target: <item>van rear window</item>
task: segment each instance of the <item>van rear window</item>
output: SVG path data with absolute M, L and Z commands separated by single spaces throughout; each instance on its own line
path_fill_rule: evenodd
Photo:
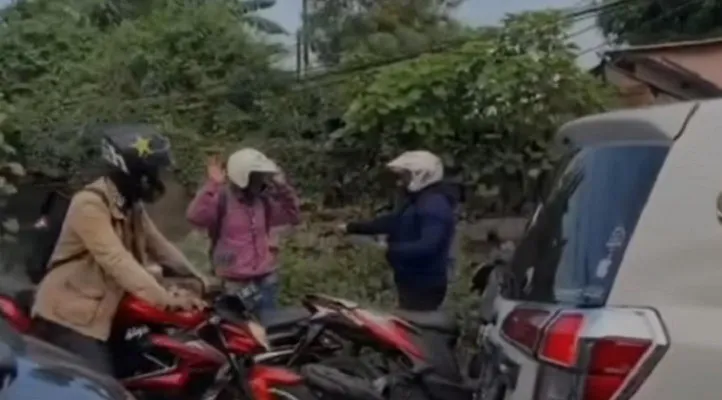
M 669 150 L 666 144 L 623 143 L 582 149 L 566 163 L 552 188 L 537 217 L 520 243 L 511 264 L 510 282 L 503 288 L 502 295 L 508 298 L 529 301 L 567 303 L 590 306 L 603 305 L 611 289 L 626 248 Z

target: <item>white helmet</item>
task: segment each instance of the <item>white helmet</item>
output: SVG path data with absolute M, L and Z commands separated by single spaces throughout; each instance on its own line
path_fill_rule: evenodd
M 279 173 L 280 170 L 276 163 L 258 150 L 251 148 L 244 148 L 235 152 L 228 158 L 227 165 L 227 174 L 230 181 L 241 188 L 246 188 L 249 182 L 251 172 L 272 173 Z
M 444 174 L 442 161 L 439 157 L 430 152 L 422 150 L 405 152 L 387 164 L 387 167 L 393 170 L 397 170 L 408 171 L 411 176 L 406 189 L 410 192 L 417 192 L 432 184 L 442 180 Z

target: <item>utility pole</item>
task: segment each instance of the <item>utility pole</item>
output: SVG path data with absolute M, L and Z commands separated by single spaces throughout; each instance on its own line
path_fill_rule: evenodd
M 296 32 L 296 74 L 297 80 L 301 81 L 302 73 L 302 51 L 303 47 L 302 44 L 303 36 L 302 31 L 303 33 L 303 28 L 299 28 Z
M 308 10 L 308 0 L 302 0 L 302 44 L 303 66 L 303 71 L 305 75 L 309 68 L 309 53 L 310 45 L 309 47 Z

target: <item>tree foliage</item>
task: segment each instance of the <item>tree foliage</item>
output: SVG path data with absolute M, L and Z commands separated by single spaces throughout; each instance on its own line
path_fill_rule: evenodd
M 17 156 L 15 148 L 6 141 L 3 129 L 4 123 L 12 109 L 4 99 L 0 95 L 0 242 L 12 241 L 18 230 L 18 224 L 16 220 L 5 215 L 3 211 L 7 205 L 8 198 L 16 193 L 15 181 L 24 175 L 24 169 L 21 164 L 17 162 Z
M 563 33 L 567 27 L 560 15 L 553 13 L 536 13 L 516 16 L 506 20 L 500 36 L 469 42 L 456 51 L 428 55 L 389 67 L 378 74 L 372 84 L 353 101 L 345 116 L 347 128 L 337 131 L 333 145 L 345 148 L 367 149 L 361 165 L 387 160 L 402 149 L 427 148 L 441 153 L 447 166 L 460 172 L 466 182 L 470 182 L 479 198 L 492 198 L 498 206 L 519 206 L 531 193 L 536 177 L 552 167 L 553 158 L 550 152 L 550 137 L 560 124 L 574 117 L 603 109 L 606 97 L 603 88 L 589 75 L 577 67 L 573 46 L 563 40 Z
M 371 58 L 392 58 L 400 55 L 417 53 L 454 38 L 462 29 L 460 25 L 450 17 L 449 12 L 460 4 L 462 0 L 312 0 L 307 32 L 311 47 L 323 65 L 330 66 L 365 61 Z
M 201 2 L 192 8 L 185 2 L 167 1 L 152 10 L 124 21 L 111 29 L 101 30 L 94 26 L 92 14 L 58 3 L 49 2 L 43 9 L 36 10 L 31 18 L 15 17 L 4 26 L 7 36 L 0 32 L 0 48 L 12 57 L 0 59 L 0 76 L 4 77 L 3 87 L 19 111 L 10 122 L 16 134 L 22 136 L 24 153 L 30 164 L 48 175 L 66 174 L 86 165 L 90 154 L 84 148 L 85 142 L 94 142 L 86 134 L 88 126 L 101 122 L 146 121 L 161 126 L 171 135 L 186 175 L 192 175 L 204 156 L 201 149 L 223 141 L 238 142 L 244 133 L 255 131 L 261 122 L 257 119 L 260 100 L 273 88 L 274 76 L 269 66 L 280 53 L 278 46 L 266 44 L 245 25 L 240 23 L 236 13 L 240 6 L 232 1 Z M 29 73 L 25 73 L 26 65 L 38 65 Z M 38 43 L 36 36 L 49 40 Z M 30 27 L 36 32 L 31 35 L 26 27 Z M 85 46 L 72 46 L 79 41 Z M 24 73 L 27 79 L 17 78 Z
M 347 8 L 336 21 L 350 40 L 338 49 L 344 59 L 383 59 L 388 54 L 371 45 L 376 35 L 400 35 L 407 28 L 429 39 L 406 59 L 295 84 L 293 73 L 272 67 L 284 53 L 238 17 L 246 15 L 248 2 L 224 1 L 151 0 L 148 7 L 125 13 L 115 24 L 102 24 L 97 10 L 110 4 L 99 0 L 37 0 L 22 3 L 4 14 L 6 23 L 0 26 L 0 90 L 17 109 L 6 122 L 7 135 L 19 144 L 28 166 L 47 175 L 73 175 L 93 159 L 91 127 L 98 122 L 149 121 L 168 132 L 176 149 L 179 171 L 188 183 L 198 177 L 206 151 L 231 149 L 243 143 L 260 147 L 285 164 L 305 194 L 334 205 L 380 195 L 378 167 L 386 159 L 408 148 L 425 147 L 443 155 L 451 171 L 472 184 L 479 197 L 515 207 L 529 195 L 535 177 L 552 163 L 547 146 L 552 130 L 568 119 L 603 107 L 604 93 L 592 78 L 576 67 L 572 47 L 562 39 L 566 24 L 554 13 L 529 14 L 510 18 L 501 28 L 472 30 L 460 27 L 447 14 L 457 2 L 423 0 L 334 2 Z M 427 47 L 441 31 L 465 38 L 453 46 Z M 318 28 L 330 33 L 331 18 Z M 400 40 L 399 49 L 414 48 Z
M 160 8 L 167 7 L 169 0 L 104 0 L 97 3 L 92 10 L 92 14 L 99 27 L 105 27 L 117 25 L 126 20 L 131 20 L 145 16 Z M 276 0 L 235 0 L 233 6 L 229 10 L 238 21 L 255 29 L 262 33 L 271 35 L 288 33 L 282 26 L 271 20 L 260 16 L 255 12 L 271 8 L 276 4 Z M 206 0 L 186 0 L 183 4 L 187 8 L 197 7 L 207 2 Z M 172 0 L 171 3 L 178 3 Z
M 648 44 L 670 41 L 702 39 L 719 36 L 722 32 L 722 1 L 718 0 L 682 1 L 674 0 L 641 0 L 624 3 L 618 6 L 610 8 L 598 14 L 597 23 L 603 33 L 610 41 L 619 44 L 629 44 L 633 45 Z M 601 4 L 608 5 L 619 2 L 619 0 L 602 0 Z

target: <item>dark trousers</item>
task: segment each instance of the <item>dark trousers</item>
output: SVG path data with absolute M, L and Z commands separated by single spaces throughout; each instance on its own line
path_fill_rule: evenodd
M 85 359 L 93 370 L 113 376 L 113 366 L 111 353 L 106 343 L 96 339 L 83 335 L 63 326 L 57 324 L 42 318 L 36 317 L 33 321 L 33 329 L 34 333 L 38 338 L 61 348 Z
M 399 308 L 403 310 L 416 311 L 433 311 L 438 309 L 444 301 L 447 290 L 447 286 L 443 285 L 431 287 L 414 287 L 398 285 L 397 288 Z

